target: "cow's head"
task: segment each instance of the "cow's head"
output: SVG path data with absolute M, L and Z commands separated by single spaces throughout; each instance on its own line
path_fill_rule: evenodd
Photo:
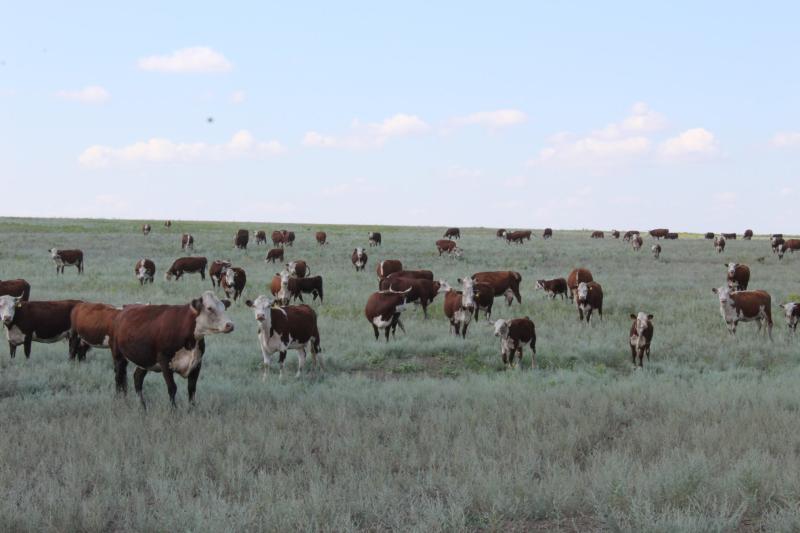
M 439 280 L 438 283 L 439 283 L 439 287 L 438 292 L 440 293 L 444 293 L 448 292 L 453 289 L 446 280 Z
M 174 274 L 172 268 L 170 268 L 170 269 L 166 271 L 164 276 L 165 280 L 166 281 L 170 281 L 172 278 Z
M 581 282 L 578 286 L 576 291 L 578 303 L 584 303 L 587 301 L 589 290 L 587 283 Z
M 233 286 L 235 282 L 236 273 L 234 269 L 233 268 L 225 267 L 224 270 L 224 274 L 227 286 Z
M 138 263 L 139 267 L 137 271 L 137 279 L 141 279 L 140 280 L 144 279 L 148 277 L 147 269 L 145 265 L 145 259 L 141 259 Z
M 536 280 L 535 290 L 544 290 L 544 286 L 545 280 Z
M 463 250 L 460 248 L 456 246 L 457 247 L 454 247 L 451 253 L 456 257 L 458 258 L 462 257 L 463 253 Z
M 635 321 L 635 324 L 637 335 L 642 335 L 645 329 L 650 325 L 654 315 L 641 312 L 637 314 L 630 314 L 630 318 Z
M 264 295 L 259 295 L 255 301 L 251 300 L 248 300 L 244 303 L 249 307 L 253 309 L 256 321 L 260 323 L 269 322 L 271 321 L 270 309 L 274 306 L 274 300 L 268 296 Z
M 796 302 L 789 302 L 784 304 L 780 304 L 780 307 L 783 309 L 787 324 L 790 328 L 794 329 L 800 317 L 796 313 L 796 309 L 800 304 Z
M 296 269 L 297 263 L 297 261 L 292 261 L 288 263 L 285 264 L 286 268 L 291 275 L 297 275 Z
M 509 321 L 504 319 L 498 319 L 494 324 L 494 336 L 499 337 L 506 338 L 509 333 Z
M 59 250 L 55 248 L 52 248 L 47 250 L 49 254 L 50 252 L 51 258 L 55 259 L 59 254 Z
M 718 297 L 721 305 L 727 305 L 730 300 L 731 295 L 734 291 L 730 287 L 726 286 L 711 289 L 713 293 L 717 294 Z
M 234 324 L 227 315 L 226 310 L 230 305 L 230 301 L 226 299 L 221 301 L 212 291 L 205 291 L 201 297 L 192 300 L 190 307 L 196 315 L 194 332 L 196 337 L 202 337 L 208 334 L 221 333 L 231 333 L 234 329 Z
M 3 324 L 8 325 L 13 321 L 16 310 L 21 304 L 22 298 L 8 295 L 5 295 L 0 297 L 0 320 Z
M 733 276 L 735 273 L 736 269 L 738 265 L 737 263 L 725 263 L 729 276 Z
M 474 308 L 476 304 L 475 303 L 475 294 L 474 281 L 469 276 L 464 278 L 459 278 L 458 281 L 462 288 L 462 307 L 469 308 Z

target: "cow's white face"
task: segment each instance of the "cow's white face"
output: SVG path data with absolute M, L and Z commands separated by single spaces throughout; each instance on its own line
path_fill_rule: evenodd
M 253 309 L 256 321 L 263 324 L 271 322 L 271 315 L 270 310 L 274 304 L 274 300 L 268 296 L 264 295 L 259 295 L 255 301 L 247 300 L 245 304 Z
M 494 334 L 496 337 L 500 337 L 504 338 L 508 336 L 509 328 L 508 321 L 503 319 L 498 319 L 494 324 Z
M 639 312 L 635 317 L 637 335 L 641 336 L 650 323 L 653 317 L 652 313 L 649 315 L 643 312 Z
M 735 274 L 736 267 L 739 265 L 735 263 L 728 263 L 728 272 L 731 276 Z
M 228 286 L 233 286 L 235 282 L 235 271 L 231 268 L 226 268 L 224 271 L 226 282 Z
M 16 297 L 5 295 L 0 297 L 0 320 L 6 325 L 10 324 L 13 321 L 16 309 L 18 305 L 21 301 L 21 297 Z
M 795 302 L 790 302 L 785 304 L 781 304 L 780 307 L 783 309 L 786 320 L 789 327 L 794 327 L 798 320 L 798 316 L 794 315 L 795 308 L 800 305 Z
M 58 257 L 59 251 L 59 250 L 55 248 L 52 248 L 48 250 L 48 251 L 53 259 L 55 259 Z
M 537 280 L 535 288 L 537 290 L 544 290 L 543 280 Z
M 585 282 L 581 282 L 578 286 L 577 288 L 577 292 L 578 300 L 583 301 L 587 300 L 589 290 L 588 286 Z
M 138 271 L 137 278 L 141 280 L 147 278 L 148 276 L 147 270 L 145 266 L 144 262 L 141 262 Z
M 234 330 L 234 325 L 225 311 L 230 304 L 229 300 L 222 301 L 211 291 L 205 291 L 201 297 L 192 301 L 192 307 L 197 314 L 195 329 L 195 336 L 199 338 L 208 334 L 219 333 L 229 333 Z
M 730 296 L 733 291 L 728 286 L 723 286 L 718 288 L 712 289 L 713 292 L 717 294 L 721 305 L 727 305 L 730 301 Z
M 458 280 L 462 287 L 462 307 L 469 308 L 475 308 L 474 287 L 474 280 L 468 277 Z
M 448 292 L 453 289 L 452 288 L 446 280 L 439 280 L 440 287 L 438 292 L 440 293 L 444 293 Z
M 292 276 L 293 275 L 297 275 L 296 271 L 297 261 L 292 261 L 286 264 L 286 268 Z

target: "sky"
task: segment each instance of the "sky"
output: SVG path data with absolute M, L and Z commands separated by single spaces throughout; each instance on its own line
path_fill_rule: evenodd
M 259 222 L 619 229 L 666 227 L 678 231 L 799 232 L 800 168 L 800 5 L 796 2 L 340 2 L 29 2 L 5 4 L 0 42 L 0 188 L 5 216 L 220 220 Z

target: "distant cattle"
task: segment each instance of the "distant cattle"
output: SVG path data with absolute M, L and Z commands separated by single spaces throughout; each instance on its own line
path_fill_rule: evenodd
M 507 231 L 506 229 L 502 228 L 496 230 L 496 237 L 499 238 L 504 238 Z
M 743 235 L 743 239 L 746 240 L 751 240 L 753 236 L 753 231 L 750 229 L 746 229 Z
M 551 228 L 545 228 L 542 235 L 543 239 L 547 239 L 552 238 L 553 232 Z
M 443 236 L 444 238 L 449 239 L 447 238 L 454 239 L 460 239 L 461 234 L 460 233 L 460 229 L 458 228 L 454 227 L 452 228 L 448 228 L 445 232 Z
M 381 233 L 377 232 L 369 232 L 368 236 L 369 247 L 382 245 L 382 238 Z
M 732 240 L 736 240 L 737 236 L 737 234 L 735 233 L 721 233 L 721 234 L 725 239 Z
M 771 241 L 772 252 L 777 253 L 780 249 L 782 245 L 786 242 L 784 238 L 781 236 L 772 236 Z
M 507 244 L 513 243 L 522 244 L 524 240 L 530 240 L 532 233 L 530 230 L 517 230 L 519 231 L 507 232 L 505 234 Z
M 650 348 L 654 330 L 652 321 L 655 316 L 641 312 L 637 314 L 630 314 L 630 317 L 633 321 L 629 334 L 629 340 L 632 356 L 633 364 L 637 366 L 637 356 L 638 358 L 638 366 L 643 368 L 643 359 L 646 354 L 649 362 L 650 356 Z
M 612 230 L 611 233 L 612 238 L 617 239 L 619 239 L 620 235 L 620 232 L 616 230 Z
M 535 326 L 533 322 L 527 317 L 509 320 L 499 319 L 494 323 L 495 336 L 501 338 L 501 356 L 505 366 L 515 368 L 518 364 L 521 369 L 523 354 L 523 349 L 524 345 L 529 344 L 532 350 L 531 363 L 531 369 L 535 368 L 536 342 Z
M 149 235 L 149 234 L 151 231 L 151 225 L 149 224 L 144 224 L 142 227 L 142 232 L 144 236 Z
M 195 392 L 205 350 L 205 337 L 210 334 L 231 333 L 235 326 L 226 313 L 230 301 L 218 299 L 211 290 L 183 305 L 137 305 L 124 308 L 117 316 L 113 326 L 111 338 L 111 350 L 114 363 L 117 392 L 127 393 L 127 366 L 129 361 L 136 366 L 134 373 L 134 388 L 144 408 L 145 402 L 143 395 L 143 381 L 148 371 L 162 372 L 171 404 L 175 407 L 176 384 L 174 378 L 175 372 L 188 380 L 188 397 L 190 403 L 194 403 Z
M 21 297 L 5 295 L 0 297 L 0 319 L 5 326 L 9 347 L 10 357 L 15 357 L 17 346 L 23 345 L 26 358 L 30 356 L 32 342 L 51 343 L 68 338 L 70 327 L 70 315 L 72 308 L 81 301 L 78 300 L 40 301 L 23 301 Z
M 643 244 L 643 240 L 641 236 L 637 234 L 632 237 L 631 242 L 632 247 L 634 251 L 640 251 L 641 248 Z
M 651 252 L 652 252 L 655 259 L 659 259 L 662 249 L 661 245 L 657 243 L 651 246 Z
M 465 338 L 470 323 L 473 315 L 476 311 L 476 306 L 474 290 L 474 281 L 470 278 L 459 278 L 458 282 L 461 286 L 461 290 L 457 291 L 449 286 L 445 280 L 440 282 L 440 291 L 444 293 L 444 313 L 450 323 L 450 331 Z
M 284 246 L 293 246 L 293 244 L 295 240 L 295 233 L 291 231 L 289 231 L 283 230 L 283 242 Z
M 246 273 L 244 269 L 237 267 L 229 267 L 225 269 L 224 274 L 221 278 L 221 286 L 227 297 L 235 302 L 240 297 L 246 285 Z
M 235 235 L 234 242 L 235 248 L 240 249 L 246 249 L 249 241 L 249 231 L 245 229 L 239 229 Z
M 306 350 L 310 350 L 314 368 L 320 370 L 324 369 L 320 345 L 320 336 L 317 324 L 317 316 L 315 311 L 310 307 L 306 305 L 275 307 L 273 302 L 269 297 L 261 295 L 255 301 L 247 300 L 245 304 L 253 309 L 256 321 L 259 325 L 258 337 L 266 372 L 271 365 L 271 357 L 275 352 L 279 353 L 279 360 L 280 376 L 283 376 L 284 364 L 287 351 L 291 349 L 298 351 L 298 366 L 296 377 L 300 377 L 305 366 Z
M 500 296 L 505 296 L 508 306 L 510 306 L 515 296 L 519 304 L 521 303 L 520 284 L 522 277 L 518 272 L 510 271 L 491 271 L 472 274 L 472 278 L 475 282 L 488 284 L 493 287 L 495 297 Z
M 779 246 L 778 251 L 778 258 L 782 259 L 786 251 L 789 251 L 793 254 L 795 251 L 800 250 L 800 239 L 788 239 Z
M 278 261 L 284 261 L 284 248 L 274 248 L 269 250 L 265 259 L 265 262 L 270 262 L 274 263 Z
M 771 339 L 771 335 L 773 323 L 771 312 L 771 296 L 764 290 L 742 291 L 735 291 L 726 286 L 713 288 L 712 292 L 718 295 L 721 313 L 730 333 L 735 335 L 738 323 L 742 322 L 757 321 L 759 333 L 766 323 L 766 331 Z
M 800 320 L 800 303 L 794 302 L 790 302 L 785 304 L 781 304 L 780 306 L 783 310 L 789 331 L 793 334 L 796 332 L 797 325 Z
M 726 240 L 724 236 L 721 235 L 714 238 L 714 247 L 717 252 L 718 253 L 722 253 L 725 249 L 726 244 Z
M 83 251 L 78 249 L 62 250 L 54 248 L 48 250 L 56 266 L 57 273 L 64 273 L 65 266 L 75 266 L 79 274 L 84 273 L 84 256 Z
M 271 237 L 272 243 L 273 241 L 273 246 L 276 247 L 280 245 L 283 245 L 284 241 L 284 233 L 281 231 L 276 230 L 272 232 Z
M 563 278 L 556 278 L 549 280 L 537 280 L 536 285 L 536 290 L 543 290 L 551 299 L 555 299 L 557 295 L 561 295 L 562 301 L 567 295 L 567 281 Z
M 267 243 L 267 239 L 266 232 L 263 230 L 259 230 L 255 232 L 255 241 L 256 245 L 266 244 Z
M 270 289 L 272 295 L 276 297 L 276 302 L 280 305 L 289 305 L 291 295 L 289 291 L 290 275 L 288 271 L 284 268 L 280 273 L 276 273 L 271 280 Z
M 704 236 L 705 239 L 711 240 L 715 238 L 715 233 L 711 232 L 707 232 Z
M 575 300 L 579 316 L 579 321 L 583 321 L 585 316 L 586 323 L 590 323 L 591 315 L 595 309 L 598 313 L 599 317 L 602 321 L 603 294 L 601 285 L 591 280 L 590 282 L 581 282 L 576 289 L 576 293 Z
M 311 270 L 306 261 L 300 260 L 296 260 L 290 262 L 285 265 L 290 274 L 291 275 L 298 278 L 303 278 L 310 274 Z
M 589 282 L 593 281 L 592 273 L 588 269 L 580 268 L 574 268 L 567 277 L 568 296 L 570 299 L 574 299 L 574 294 L 578 286 L 582 282 Z
M 676 240 L 679 238 L 679 234 L 674 232 L 668 232 L 664 237 L 665 239 L 672 240 Z
M 327 240 L 327 236 L 326 232 L 322 231 L 318 231 L 315 235 L 315 239 L 319 245 L 324 245 L 328 244 Z
M 165 274 L 165 280 L 168 281 L 174 277 L 176 281 L 182 277 L 184 273 L 199 273 L 202 280 L 205 280 L 205 272 L 207 265 L 207 259 L 204 257 L 184 257 L 175 260 Z
M 356 271 L 363 271 L 365 268 L 368 259 L 367 255 L 362 247 L 358 247 L 353 250 L 351 258 L 352 263 Z
M 114 321 L 122 309 L 102 303 L 91 303 L 85 302 L 76 304 L 72 309 L 70 314 L 69 353 L 70 359 L 84 360 L 89 349 L 94 348 L 110 349 L 110 340 Z
M 379 262 L 376 267 L 376 273 L 380 281 L 389 275 L 395 272 L 402 271 L 403 267 L 401 260 L 388 259 Z
M 665 228 L 658 228 L 656 229 L 650 230 L 649 233 L 653 238 L 658 239 L 664 238 L 669 232 L 669 230 Z
M 415 303 L 422 307 L 424 318 L 428 319 L 427 308 L 429 304 L 434 300 L 440 289 L 440 282 L 427 279 L 389 276 L 381 281 L 379 285 L 379 290 L 406 294 L 406 303 Z
M 624 234 L 623 239 L 624 242 L 629 242 L 632 238 L 634 235 L 638 235 L 641 233 L 637 230 L 629 230 Z
M 221 279 L 226 269 L 232 266 L 231 260 L 214 260 L 209 269 L 209 274 L 212 283 L 212 287 L 221 287 Z
M 441 239 L 436 241 L 436 246 L 440 256 L 444 253 L 446 253 L 452 256 L 459 257 L 462 255 L 461 249 L 457 246 L 455 242 L 450 240 L 445 239 Z
M 169 228 L 171 228 L 172 224 L 172 221 L 170 220 L 166 220 L 164 223 L 164 227 Z
M 303 302 L 303 294 L 311 294 L 314 302 L 318 297 L 322 304 L 324 295 L 323 288 L 323 280 L 320 275 L 301 278 L 290 277 L 288 281 L 288 289 L 290 297 L 294 300 L 298 299 Z
M 25 279 L 15 279 L 11 280 L 0 281 L 0 296 L 8 295 L 9 296 L 19 297 L 21 301 L 29 301 L 31 286 Z
M 750 269 L 746 264 L 730 263 L 726 263 L 728 286 L 732 289 L 742 291 L 747 290 L 750 278 Z
M 401 293 L 390 291 L 380 291 L 372 294 L 368 299 L 365 309 L 365 316 L 372 326 L 374 331 L 375 339 L 378 341 L 381 329 L 385 331 L 386 342 L 388 342 L 390 332 L 395 335 L 398 324 L 403 332 L 406 332 L 400 318 L 401 313 L 405 310 L 406 304 L 406 293 Z
M 602 231 L 593 231 L 591 234 L 591 238 L 594 239 L 603 239 L 604 237 L 604 232 Z
M 145 258 L 141 258 L 136 263 L 134 271 L 136 277 L 139 281 L 141 286 L 146 282 L 153 283 L 156 270 L 155 264 L 152 260 Z
M 785 236 L 781 233 L 776 233 L 771 235 L 772 238 L 782 238 Z
M 183 250 L 188 249 L 193 250 L 194 246 L 194 237 L 190 234 L 186 233 L 182 234 L 181 241 L 181 249 Z

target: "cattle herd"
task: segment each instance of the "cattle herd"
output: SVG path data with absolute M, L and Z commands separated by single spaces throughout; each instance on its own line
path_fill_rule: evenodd
M 209 275 L 212 289 L 182 305 L 131 304 L 120 307 L 78 300 L 30 301 L 31 284 L 22 279 L 0 281 L 0 317 L 6 330 L 11 358 L 22 344 L 26 357 L 30 357 L 32 342 L 51 343 L 67 339 L 69 358 L 83 360 L 92 347 L 111 350 L 117 391 L 127 392 L 127 364 L 134 364 L 134 388 L 143 406 L 142 383 L 149 370 L 163 374 L 170 400 L 175 405 L 175 373 L 187 379 L 189 401 L 193 401 L 208 334 L 227 334 L 235 329 L 225 310 L 242 297 L 248 274 L 229 259 L 216 259 L 209 265 L 206 257 L 190 256 L 177 258 L 165 272 L 165 281 L 178 280 L 186 274 Z M 482 312 L 490 325 L 494 300 L 501 297 L 508 307 L 522 302 L 520 272 L 510 271 L 479 272 L 460 278 L 452 285 L 425 269 L 407 270 L 400 259 L 384 259 L 375 264 L 379 288 L 368 297 L 364 312 L 376 339 L 395 337 L 398 326 L 405 333 L 402 314 L 410 303 L 421 307 L 425 320 L 436 297 L 443 293 L 443 309 L 452 334 L 465 338 L 472 320 L 478 321 Z M 304 369 L 307 350 L 311 352 L 314 370 L 323 371 L 320 334 L 317 324 L 317 312 L 303 301 L 304 294 L 323 304 L 323 280 L 305 260 L 289 261 L 269 282 L 270 293 L 245 302 L 254 312 L 265 369 L 269 368 L 276 353 L 282 377 L 287 350 L 298 351 L 298 378 Z M 726 263 L 726 284 L 712 289 L 719 299 L 720 311 L 730 333 L 735 335 L 738 323 L 753 321 L 772 339 L 771 295 L 762 290 L 749 290 L 751 267 L 738 263 Z M 587 268 L 573 268 L 565 278 L 536 280 L 535 289 L 543 291 L 550 299 L 570 300 L 575 306 L 579 322 L 592 323 L 592 317 L 603 318 L 603 288 Z M 521 367 L 524 346 L 531 348 L 531 369 L 536 367 L 536 324 L 528 317 L 495 320 L 493 333 L 499 338 L 502 361 L 507 367 Z M 652 313 L 640 312 L 630 315 L 629 345 L 634 366 L 642 367 L 645 356 L 649 359 L 654 330 Z M 74 266 L 81 275 L 85 270 L 82 250 L 48 249 L 58 275 L 68 266 Z M 280 230 L 271 233 L 272 246 L 265 258 L 266 263 L 284 262 L 284 248 L 294 245 L 295 232 Z M 462 236 L 460 228 L 449 228 L 435 244 L 440 256 L 462 257 L 463 251 L 456 243 Z M 141 285 L 155 282 L 156 264 L 143 256 L 135 262 L 134 275 Z M 770 240 L 772 251 L 782 260 L 786 251 L 800 250 L 800 241 L 773 234 Z M 678 234 L 660 227 L 650 231 L 652 253 L 657 260 L 662 252 L 661 239 L 678 239 Z M 510 244 L 522 244 L 533 237 L 532 231 L 498 229 L 496 235 Z M 789 330 L 793 334 L 800 319 L 800 303 L 790 302 L 781 305 Z M 350 258 L 356 273 L 364 273 L 369 258 L 364 247 L 356 247 Z M 736 239 L 736 233 L 705 234 L 719 254 L 724 252 L 726 240 Z M 640 231 L 630 230 L 621 237 L 639 252 L 644 242 Z M 234 248 L 246 250 L 251 231 L 240 229 L 234 236 Z M 182 250 L 194 250 L 194 235 L 183 233 L 180 242 Z M 368 232 L 368 247 L 383 246 L 380 232 Z M 266 231 L 253 232 L 256 245 L 268 244 Z M 327 232 L 317 231 L 314 238 L 320 247 L 328 244 Z M 591 239 L 605 239 L 605 231 L 592 231 Z M 541 238 L 552 239 L 553 230 L 546 227 Z M 141 226 L 145 236 L 152 232 L 151 224 Z M 614 229 L 608 234 L 618 240 L 622 234 Z M 749 241 L 754 233 L 747 229 L 742 237 Z M 216 296 L 220 289 L 226 298 Z

